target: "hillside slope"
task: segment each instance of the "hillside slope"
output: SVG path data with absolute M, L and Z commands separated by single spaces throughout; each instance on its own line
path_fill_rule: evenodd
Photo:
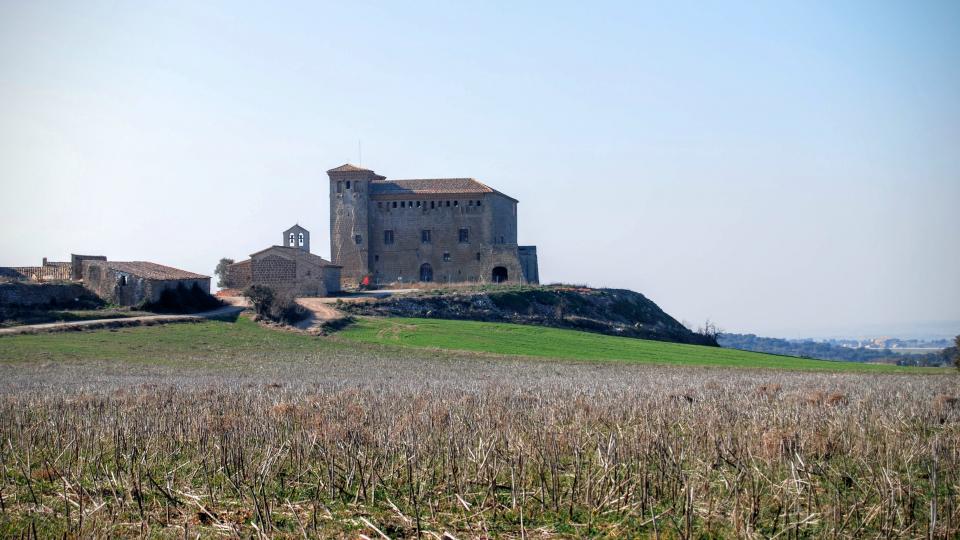
M 490 322 L 503 322 L 571 329 L 611 335 L 680 343 L 717 346 L 713 339 L 692 332 L 640 293 L 621 289 L 597 289 L 557 286 L 529 287 L 458 289 L 439 289 L 392 297 L 369 303 L 337 303 L 338 310 L 357 315 L 466 320 Z
M 879 373 L 943 373 L 944 370 L 804 359 L 729 349 L 610 336 L 564 329 L 511 324 L 452 320 L 398 318 L 371 318 L 363 317 L 337 334 L 339 340 L 420 349 L 432 349 L 452 352 L 465 351 L 556 360 L 603 361 L 636 364 L 741 368 L 767 368 L 796 370 L 841 371 L 857 371 Z

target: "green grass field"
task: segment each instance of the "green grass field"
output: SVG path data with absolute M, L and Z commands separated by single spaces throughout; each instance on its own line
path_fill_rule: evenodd
M 337 335 L 353 341 L 407 347 L 470 351 L 488 353 L 562 359 L 629 362 L 672 365 L 841 371 L 943 373 L 941 369 L 920 368 L 813 360 L 727 349 L 644 340 L 543 327 L 468 321 L 393 318 L 389 319 L 363 318 Z
M 242 316 L 234 322 L 220 321 L 135 327 L 107 330 L 38 334 L 0 337 L 0 362 L 111 360 L 153 364 L 215 364 L 227 366 L 234 360 L 300 353 L 307 355 L 325 351 L 390 346 L 400 355 L 405 350 L 443 350 L 455 355 L 458 351 L 549 359 L 624 362 L 670 365 L 808 370 L 916 373 L 944 373 L 943 369 L 919 368 L 810 360 L 727 349 L 642 340 L 559 329 L 509 324 L 427 319 L 361 318 L 331 339 L 265 328 Z
M 307 353 L 344 346 L 329 340 L 323 340 L 304 334 L 274 330 L 262 327 L 248 318 L 242 317 L 233 322 L 221 321 L 172 324 L 77 332 L 46 333 L 0 337 L 0 360 L 11 361 L 108 359 L 160 364 L 188 359 L 207 359 L 214 358 L 227 361 L 254 353 L 261 354 L 299 352 Z

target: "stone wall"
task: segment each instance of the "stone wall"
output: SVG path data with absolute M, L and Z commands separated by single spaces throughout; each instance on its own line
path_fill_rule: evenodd
M 85 287 L 104 300 L 110 303 L 123 306 L 135 306 L 150 302 L 158 302 L 164 290 L 177 288 L 180 284 L 189 289 L 196 285 L 206 293 L 210 293 L 210 279 L 176 279 L 166 280 L 145 278 L 134 273 L 117 270 L 106 265 L 96 264 L 84 264 L 83 269 L 83 278 Z
M 83 266 L 84 261 L 105 261 L 108 259 L 104 256 L 94 255 L 85 255 L 71 254 L 71 276 L 73 280 L 79 280 L 83 279 L 84 265 Z
M 269 286 L 273 288 L 290 290 L 298 296 L 325 296 L 330 292 L 339 292 L 340 268 L 328 266 L 326 261 L 317 256 L 298 249 L 291 249 L 284 247 L 273 247 L 255 254 L 251 256 L 251 283 Z M 336 280 L 335 286 L 330 285 Z
M 502 267 L 507 271 L 507 281 L 517 283 L 523 278 L 516 243 L 516 209 L 513 200 L 498 194 L 378 196 L 370 204 L 370 236 L 371 270 L 376 284 L 424 282 L 424 269 L 429 268 L 433 282 L 444 283 L 466 282 L 487 283 L 493 281 L 493 268 Z M 384 231 L 393 231 L 393 243 L 387 243 Z M 466 230 L 466 241 L 461 241 L 460 230 Z M 424 231 L 429 231 L 429 241 L 424 240 Z M 394 207 L 394 202 L 403 203 Z
M 252 283 L 252 268 L 250 259 L 232 264 L 227 267 L 224 285 L 228 288 L 237 289 L 244 289 Z
M 531 284 L 539 284 L 538 262 L 536 246 L 518 246 L 518 253 L 525 282 Z
M 357 286 L 365 275 L 370 274 L 369 231 L 368 213 L 369 209 L 369 183 L 377 177 L 372 171 L 338 172 L 330 171 L 330 214 L 331 260 L 342 267 L 342 282 L 348 286 Z
M 79 304 L 85 304 L 96 303 L 96 299 L 80 284 L 6 283 L 0 283 L 0 305 L 7 307 L 70 307 Z

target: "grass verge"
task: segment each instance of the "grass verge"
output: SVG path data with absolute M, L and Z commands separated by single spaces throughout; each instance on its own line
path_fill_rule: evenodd
M 454 320 L 399 318 L 359 318 L 356 323 L 337 334 L 344 339 L 357 342 L 408 347 L 469 351 L 498 354 L 547 358 L 695 366 L 703 366 L 856 372 L 942 373 L 946 370 L 935 368 L 921 368 L 814 360 L 728 349 L 653 341 L 534 326 Z

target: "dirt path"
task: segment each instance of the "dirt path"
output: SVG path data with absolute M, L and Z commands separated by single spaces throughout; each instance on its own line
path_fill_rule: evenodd
M 155 315 L 134 317 L 63 322 L 27 325 L 10 328 L 0 329 L 0 336 L 42 332 L 54 332 L 72 330 L 95 329 L 104 327 L 121 326 L 135 326 L 147 322 L 164 324 L 182 322 L 190 322 L 202 319 L 208 319 L 238 315 L 244 308 L 230 305 L 222 307 L 215 310 L 200 313 L 183 315 Z
M 297 303 L 307 309 L 311 314 L 308 318 L 298 323 L 296 327 L 302 330 L 308 331 L 319 331 L 321 326 L 325 323 L 343 318 L 345 315 L 337 309 L 333 308 L 328 298 L 309 298 L 305 297 L 296 299 Z

